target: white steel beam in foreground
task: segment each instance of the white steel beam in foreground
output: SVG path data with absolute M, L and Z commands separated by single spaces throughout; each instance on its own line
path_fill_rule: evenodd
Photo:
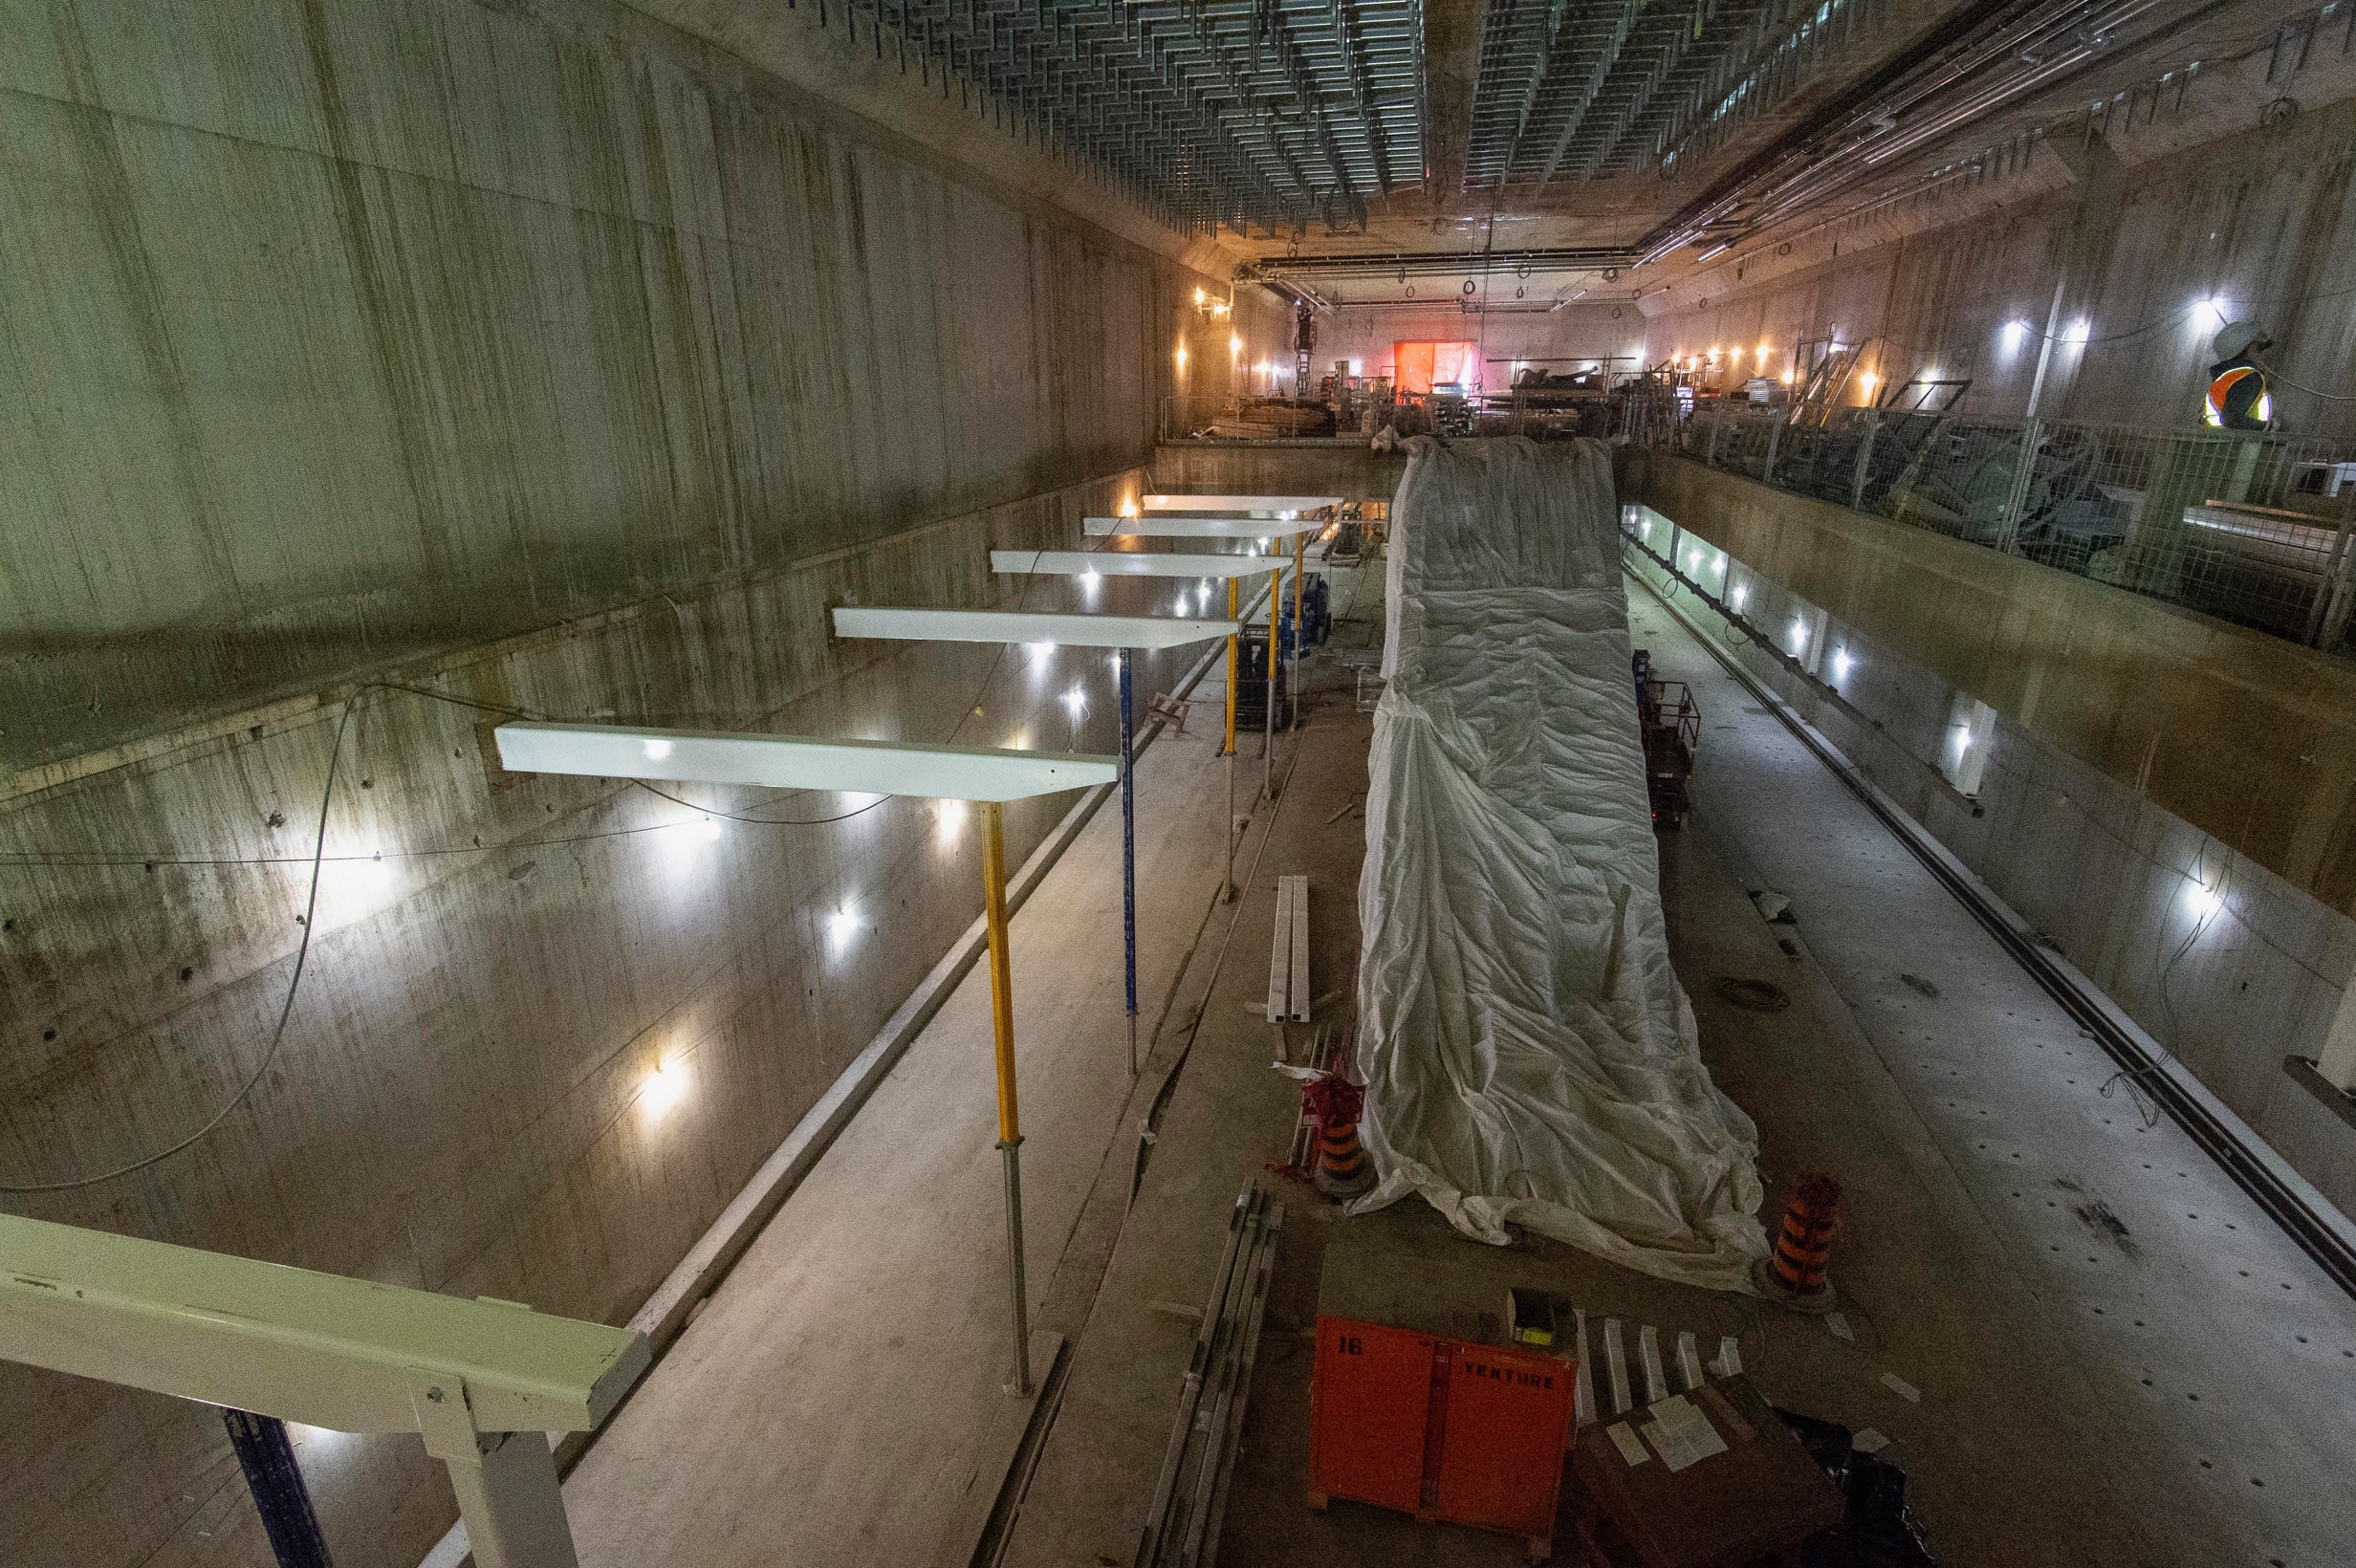
M 1179 618 L 894 607 L 843 607 L 834 610 L 835 635 L 847 638 L 988 642 L 1046 642 L 1077 646 L 1167 648 L 1226 636 L 1235 629 L 1233 621 Z
M 1064 753 L 744 733 L 627 729 L 602 725 L 510 723 L 495 730 L 502 767 L 511 771 L 696 782 L 1000 802 L 1108 782 L 1115 777 L 1111 759 Z
M 13 1216 L 0 1216 L 0 1358 L 338 1431 L 423 1433 L 427 1450 L 447 1465 L 479 1568 L 573 1568 L 577 1561 L 546 1432 L 594 1429 L 648 1364 L 648 1345 L 636 1332 L 535 1313 L 520 1305 L 461 1298 Z
M 1253 555 L 1198 555 L 1123 551 L 997 551 L 991 554 L 992 570 L 1001 574 L 1137 576 L 1181 577 L 1238 577 L 1270 571 L 1276 563 L 1270 557 Z
M 1018 1159 L 1021 1138 L 1016 1089 L 1002 829 L 1002 802 L 1113 781 L 1120 775 L 1114 757 L 877 742 L 818 740 L 808 737 L 697 732 L 587 725 L 515 723 L 495 730 L 502 768 L 517 771 L 766 786 L 971 800 L 981 803 L 984 838 L 984 882 L 1000 1139 L 1004 1174 L 1014 1352 L 1012 1391 L 1027 1399 L 1036 1393 L 1030 1372 Z M 1071 621 L 1128 619 L 1062 617 Z
M 1317 532 L 1327 526 L 1326 521 L 1239 516 L 1177 516 L 1163 514 L 1140 517 L 1084 517 L 1083 532 L 1092 536 L 1107 535 L 1226 538 L 1281 538 Z
M 1150 513 L 1172 512 L 1306 512 L 1343 505 L 1343 497 L 1332 496 L 1233 495 L 1156 493 L 1142 497 L 1141 511 Z

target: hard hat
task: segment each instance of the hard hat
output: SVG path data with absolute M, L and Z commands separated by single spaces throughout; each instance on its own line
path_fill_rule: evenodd
M 2219 361 L 2235 359 L 2254 351 L 2271 347 L 2271 339 L 2258 322 L 2236 321 L 2224 325 L 2213 338 L 2213 351 Z

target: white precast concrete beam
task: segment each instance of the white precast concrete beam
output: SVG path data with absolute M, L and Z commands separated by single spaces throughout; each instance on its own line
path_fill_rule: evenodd
M 1250 555 L 1202 555 L 1119 551 L 1000 551 L 992 552 L 992 571 L 1003 574 L 1136 576 L 1178 577 L 1241 577 L 1273 571 L 1281 563 L 1277 557 Z
M 1146 513 L 1184 512 L 1217 513 L 1284 512 L 1312 511 L 1342 505 L 1344 498 L 1337 496 L 1237 495 L 1156 493 L 1143 496 L 1140 509 Z
M 0 1215 L 0 1359 L 351 1433 L 423 1430 L 413 1401 L 421 1378 L 447 1386 L 480 1432 L 588 1430 L 604 1418 L 649 1361 L 644 1337 L 630 1331 L 537 1313 L 518 1305 L 463 1298 L 15 1216 Z
M 1168 648 L 1228 636 L 1239 629 L 1233 621 L 1179 618 L 890 607 L 845 607 L 834 611 L 835 635 L 855 638 L 990 642 L 1036 642 L 1112 648 Z M 1257 570 L 1272 570 L 1276 561 L 1270 556 Z
M 1327 526 L 1324 521 L 1237 516 L 1174 516 L 1166 514 L 1143 517 L 1084 517 L 1083 532 L 1092 536 L 1109 535 L 1227 538 L 1288 538 L 1298 534 L 1316 532 Z M 1272 557 L 1263 569 L 1272 569 L 1275 563 Z
M 502 767 L 511 771 L 726 784 L 1000 802 L 1110 782 L 1118 776 L 1115 757 L 1086 754 L 739 733 L 637 729 L 613 726 L 514 723 L 495 730 Z

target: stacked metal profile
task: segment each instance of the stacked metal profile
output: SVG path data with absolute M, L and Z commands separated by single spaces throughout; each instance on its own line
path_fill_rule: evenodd
M 1211 1568 L 1216 1555 L 1284 1209 L 1254 1184 L 1248 1184 L 1237 1196 L 1194 1346 L 1183 1379 L 1169 1444 L 1134 1558 L 1135 1568 Z

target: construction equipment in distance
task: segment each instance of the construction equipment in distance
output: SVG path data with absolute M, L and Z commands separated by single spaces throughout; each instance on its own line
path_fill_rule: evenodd
M 1638 649 L 1633 656 L 1632 664 L 1651 814 L 1656 830 L 1678 830 L 1690 808 L 1686 783 L 1692 773 L 1699 733 L 1698 709 L 1686 682 L 1662 680 L 1653 674 L 1647 650 Z

